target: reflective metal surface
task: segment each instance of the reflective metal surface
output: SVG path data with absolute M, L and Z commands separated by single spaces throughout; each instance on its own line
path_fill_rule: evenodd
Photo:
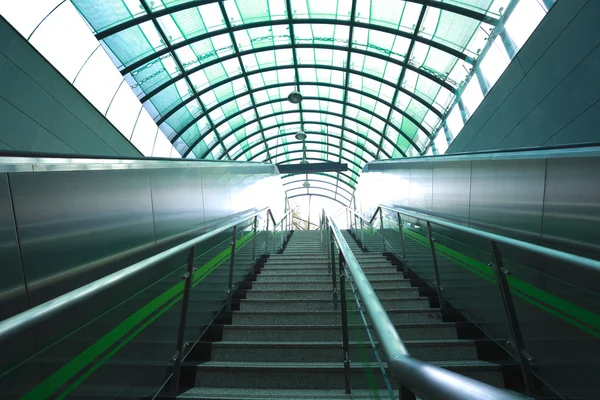
M 14 287 L 24 302 L 23 276 L 30 292 L 32 307 L 125 268 L 173 246 L 269 206 L 278 218 L 283 215 L 285 196 L 276 166 L 256 163 L 170 161 L 166 160 L 112 160 L 54 159 L 0 158 L 0 170 L 12 172 L 0 176 L 0 264 L 2 268 L 0 288 Z M 169 376 L 171 357 L 176 346 L 174 330 L 182 312 L 170 290 L 180 282 L 180 267 L 185 264 L 188 251 L 180 251 L 141 273 L 91 297 L 31 329 L 27 329 L 3 342 L 0 351 L 0 392 L 8 398 L 20 396 L 30 391 L 56 391 L 44 381 L 59 371 L 83 372 L 83 366 L 76 365 L 82 352 L 101 345 L 108 336 L 123 341 L 110 361 L 97 368 L 71 395 L 89 398 L 100 391 L 108 396 L 152 397 Z M 195 341 L 219 310 L 224 297 L 227 282 L 222 280 L 222 265 L 209 263 L 218 258 L 231 242 L 231 232 L 223 232 L 197 246 L 195 268 L 216 268 L 204 279 L 197 281 L 185 335 L 186 341 Z M 26 305 L 18 309 L 2 297 L 0 303 L 4 319 L 23 311 Z M 22 266 L 19 260 L 11 207 L 14 207 L 23 260 Z M 140 316 L 146 329 L 130 337 L 138 325 L 126 325 Z M 244 254 L 249 248 L 240 251 L 240 271 L 248 272 L 249 265 Z M 239 227 L 239 240 L 250 232 L 246 227 Z M 36 398 L 49 397 L 45 395 L 29 393 Z
M 0 280 L 0 305 L 0 320 L 20 312 L 27 308 L 27 304 L 26 291 L 24 283 L 24 279 L 17 242 L 17 234 L 13 216 L 13 212 L 8 183 L 8 178 L 6 174 L 0 174 L 0 265 L 2 276 Z
M 407 349 L 360 265 L 333 220 L 329 217 L 327 223 L 332 235 L 340 250 L 340 264 L 342 259 L 351 275 L 364 307 L 379 341 L 382 352 L 389 368 L 400 383 L 422 398 L 431 399 L 479 400 L 484 399 L 498 399 L 515 400 L 522 397 L 518 394 L 497 388 L 422 361 L 416 359 L 410 356 Z
M 387 204 L 434 212 L 438 215 L 457 219 L 461 223 L 591 257 L 597 257 L 600 249 L 600 186 L 596 177 L 600 166 L 600 149 L 570 149 L 478 154 L 468 155 L 427 157 L 371 162 L 365 167 L 357 188 L 357 203 L 362 214 L 370 218 L 378 204 Z
M 544 183 L 545 159 L 513 160 L 483 161 L 472 161 L 472 168 L 470 212 L 469 223 L 477 224 L 506 227 L 522 233 L 530 233 L 539 235 L 541 225 L 544 190 Z

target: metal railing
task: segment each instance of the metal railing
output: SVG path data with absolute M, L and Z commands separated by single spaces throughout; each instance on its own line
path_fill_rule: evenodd
M 335 255 L 334 245 L 339 246 L 337 263 L 339 271 L 341 314 L 342 319 L 344 370 L 346 392 L 350 394 L 350 364 L 347 311 L 345 297 L 345 284 L 347 273 L 351 275 L 355 287 L 359 294 L 377 337 L 388 368 L 400 383 L 400 399 L 415 399 L 415 394 L 424 399 L 455 400 L 514 400 L 523 398 L 514 393 L 494 387 L 411 357 L 388 315 L 358 262 L 338 228 L 331 217 L 326 217 L 323 211 L 321 222 L 323 243 L 328 254 L 331 254 L 331 268 L 334 302 L 336 302 Z
M 269 221 L 272 221 L 273 225 L 273 233 L 274 239 L 272 244 L 273 246 L 273 252 L 275 252 L 282 249 L 285 241 L 284 236 L 289 236 L 290 232 L 292 229 L 292 209 L 288 210 L 280 220 L 279 222 L 276 222 L 270 209 L 267 212 L 269 218 L 267 220 L 267 232 L 269 232 Z M 276 249 L 277 236 L 277 230 L 279 226 L 279 249 Z M 269 245 L 269 235 L 267 235 L 266 248 L 268 253 Z M 284 235 L 284 231 L 288 232 Z
M 395 214 L 397 221 L 401 245 L 401 260 L 405 268 L 408 266 L 405 245 L 402 216 L 410 217 L 426 223 L 428 241 L 431 252 L 435 279 L 434 283 L 442 313 L 447 306 L 441 279 L 433 233 L 432 224 L 489 241 L 493 262 L 488 265 L 493 269 L 503 302 L 503 307 L 506 314 L 511 338 L 515 351 L 515 356 L 520 366 L 521 371 L 528 393 L 534 392 L 535 380 L 532 370 L 533 359 L 527 350 L 521 328 L 507 276 L 511 273 L 505 269 L 499 245 L 503 245 L 579 267 L 586 271 L 596 273 L 600 272 L 600 261 L 595 260 L 534 244 L 462 225 L 455 222 L 420 212 L 398 207 L 379 205 L 368 223 L 373 228 L 373 223 L 379 216 L 383 251 L 386 251 L 386 243 L 383 219 L 383 210 Z M 348 213 L 355 216 L 354 220 L 366 221 L 366 219 L 348 207 Z
M 280 226 L 282 230 L 284 224 L 288 229 L 291 225 L 290 216 L 291 210 L 287 212 L 281 220 L 276 223 L 271 210 L 267 206 L 248 215 L 175 246 L 104 277 L 87 284 L 0 322 L 0 343 L 11 337 L 48 319 L 134 276 L 160 263 L 167 261 L 176 255 L 188 251 L 186 273 L 181 277 L 184 281 L 182 308 L 177 335 L 177 346 L 175 354 L 171 359 L 174 366 L 170 389 L 173 393 L 177 393 L 184 348 L 184 335 L 187 323 L 187 314 L 193 277 L 195 271 L 194 264 L 196 246 L 229 230 L 232 231 L 231 251 L 227 291 L 226 310 L 230 311 L 232 307 L 232 298 L 236 288 L 233 283 L 233 274 L 235 259 L 237 228 L 251 220 L 253 229 L 252 266 L 256 261 L 256 244 L 258 221 L 258 216 L 267 210 L 266 250 L 268 254 L 269 219 L 273 221 L 274 231 Z M 283 234 L 281 243 L 283 247 Z

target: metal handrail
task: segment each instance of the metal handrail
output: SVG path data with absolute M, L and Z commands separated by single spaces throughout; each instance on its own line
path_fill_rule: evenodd
M 410 356 L 388 315 L 343 236 L 331 218 L 327 217 L 328 225 L 330 226 L 332 235 L 338 244 L 340 253 L 340 259 L 344 261 L 349 272 L 359 293 L 378 339 L 389 369 L 400 382 L 402 386 L 423 398 L 445 400 L 515 400 L 523 398 L 506 390 L 500 389 L 450 371 L 416 359 Z
M 346 206 L 346 207 L 348 210 L 350 212 L 360 219 L 361 220 L 366 223 L 372 226 L 372 221 L 370 221 L 365 218 L 361 215 L 351 208 Z
M 266 207 L 258 211 L 225 225 L 152 256 L 116 272 L 85 285 L 0 322 L 0 343 L 11 336 L 43 321 L 58 313 L 91 297 L 102 291 L 112 287 L 128 278 L 164 261 L 177 254 L 188 250 L 198 244 L 249 220 L 255 217 L 266 210 L 270 213 L 270 209 Z
M 392 212 L 399 213 L 415 218 L 423 220 L 432 224 L 441 226 L 479 237 L 498 244 L 502 244 L 568 263 L 596 273 L 600 272 L 600 261 L 595 260 L 565 252 L 511 238 L 474 228 L 464 226 L 454 222 L 429 215 L 425 213 L 412 211 L 401 207 L 394 207 L 383 205 L 379 205 L 374 214 L 374 218 L 380 210 L 384 209 Z
M 275 224 L 275 228 L 276 227 L 283 223 L 291 212 L 294 211 L 291 209 L 289 210 L 288 210 L 280 220 L 280 221 Z

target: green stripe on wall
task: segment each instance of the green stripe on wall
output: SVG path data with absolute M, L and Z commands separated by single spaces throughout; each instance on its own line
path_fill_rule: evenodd
M 157 318 L 173 306 L 181 299 L 184 286 L 184 281 L 176 284 L 148 303 L 122 322 L 85 350 L 71 360 L 22 397 L 22 399 L 35 400 L 49 397 L 56 391 L 80 372 L 154 312 L 176 296 L 179 296 L 172 301 L 158 313 L 136 330 L 125 340 L 102 358 L 97 364 L 81 376 L 62 393 L 59 398 L 63 398 L 80 384 L 127 343 L 148 326 Z M 232 248 L 228 247 L 194 273 L 192 287 L 194 287 L 225 261 L 230 258 Z M 242 248 L 252 237 L 254 233 L 250 232 L 241 238 L 236 244 L 236 250 Z
M 508 276 L 507 279 L 512 293 L 528 302 L 549 313 L 556 316 L 596 337 L 600 337 L 600 316 L 561 298 L 551 294 L 512 276 Z M 496 284 L 496 279 L 493 269 L 487 265 L 439 243 L 435 243 L 436 252 L 466 269 L 491 282 Z M 405 229 L 404 232 L 406 236 L 427 247 L 430 246 L 428 239 L 411 230 Z

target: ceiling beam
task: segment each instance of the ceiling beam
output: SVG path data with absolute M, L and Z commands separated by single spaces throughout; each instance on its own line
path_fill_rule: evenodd
M 375 158 L 373 153 L 360 145 L 361 144 L 350 142 L 347 138 L 343 138 L 329 134 L 325 134 L 321 132 L 312 132 L 308 131 L 307 134 L 314 134 L 323 135 L 329 137 L 333 137 L 340 140 L 342 142 L 348 143 L 354 145 L 359 148 L 364 152 Z M 261 140 L 249 146 L 240 153 L 235 155 L 235 160 L 240 158 L 249 151 L 264 143 L 267 147 L 267 143 Z M 307 140 L 303 143 L 310 144 L 316 144 L 335 147 L 335 148 L 339 148 L 343 144 L 337 145 L 325 142 L 321 142 L 313 140 Z M 270 146 L 270 149 L 274 149 L 281 146 L 295 144 L 293 143 L 282 143 L 274 146 Z M 279 136 L 287 136 L 294 135 L 294 133 L 287 133 Z M 360 158 L 366 163 L 369 162 L 361 156 L 357 156 Z M 269 138 L 267 142 L 273 139 L 274 138 Z
M 428 0 L 405 0 L 408 2 L 420 4 L 427 4 L 428 6 L 451 12 L 494 25 L 498 22 L 497 18 L 485 14 L 474 10 L 443 2 L 431 2 Z M 142 15 L 108 28 L 95 34 L 96 38 L 100 40 L 119 32 L 148 21 L 152 18 L 147 15 Z M 182 11 L 223 0 L 194 0 L 161 9 L 154 12 L 157 17 L 161 17 L 176 12 Z
M 423 6 L 420 13 L 414 30 L 414 34 L 418 35 L 424 18 L 427 7 Z M 411 55 L 414 48 L 415 40 L 411 39 L 405 58 L 406 60 L 410 60 Z M 397 84 L 398 87 L 402 86 L 405 77 L 406 71 L 406 64 L 402 68 Z M 390 109 L 386 119 L 386 123 L 385 126 L 389 126 L 391 122 L 392 109 Z M 399 91 L 395 91 L 392 100 L 392 104 L 396 104 L 398 96 Z M 377 159 L 379 154 L 379 150 L 383 144 L 383 136 L 378 147 Z M 431 138 L 430 133 L 427 137 Z
M 304 174 L 320 172 L 331 172 L 348 171 L 348 165 L 344 163 L 326 161 L 326 162 L 317 163 L 297 164 L 278 164 L 277 166 L 280 172 L 280 173 L 299 174 Z
M 426 45 L 436 48 L 453 56 L 472 64 L 475 60 L 466 54 L 451 47 L 430 39 L 400 30 L 381 25 L 359 22 L 352 19 L 347 20 L 324 18 L 296 18 L 292 19 L 287 19 L 263 21 L 239 25 L 229 28 L 223 28 L 182 40 L 171 45 L 176 50 L 216 36 L 233 32 L 255 28 L 294 24 L 314 24 L 337 25 L 362 28 L 394 35 L 415 40 Z M 120 71 L 124 75 L 131 72 L 169 53 L 168 49 L 159 49 L 153 53 L 130 64 Z
M 222 137 L 222 141 L 226 139 L 230 136 L 235 134 L 239 130 L 256 122 L 258 118 L 254 120 L 246 122 L 230 132 L 229 132 Z M 346 117 L 346 119 L 350 120 L 380 135 L 383 135 L 380 131 L 373 128 L 364 122 L 354 118 Z M 304 110 L 305 113 L 313 113 L 330 115 L 342 118 L 343 114 L 320 110 Z M 296 110 L 283 111 L 263 116 L 260 118 L 268 118 L 282 115 L 298 113 L 297 109 Z M 210 132 L 207 133 L 202 135 L 194 142 L 183 156 L 186 157 L 192 149 L 200 143 Z M 332 126 L 354 133 L 353 130 L 342 125 L 337 125 L 329 123 L 315 122 L 310 123 Z M 406 158 L 404 151 L 399 148 L 396 143 L 394 143 L 387 137 L 384 139 Z M 279 123 L 266 128 L 264 129 L 266 130 L 286 124 L 286 125 L 299 124 L 299 122 L 292 122 L 290 123 Z M 409 138 L 405 137 L 408 141 L 416 147 L 417 151 L 421 150 Z M 214 144 L 210 146 L 206 154 L 219 144 L 215 142 Z
M 219 2 L 219 6 L 224 18 L 225 23 L 229 31 L 229 35 L 239 62 L 240 68 L 246 84 L 247 89 L 251 87 L 242 58 L 239 54 L 239 49 L 234 35 L 231 30 L 231 22 L 230 22 L 223 2 Z M 250 93 L 249 96 L 256 116 L 258 117 L 258 112 L 255 99 L 253 93 Z M 262 127 L 262 122 L 259 120 L 258 122 L 262 137 L 264 138 L 264 131 Z M 267 150 L 267 158 L 269 161 L 271 157 Z M 219 139 L 216 129 L 212 128 Z
M 185 80 L 187 86 L 195 97 L 197 94 L 195 87 L 190 80 L 188 72 L 185 70 L 174 49 L 159 23 L 156 16 L 153 13 L 145 0 L 139 0 L 142 6 L 146 12 L 151 18 L 152 23 L 162 39 L 169 53 L 175 62 L 179 70 L 181 75 Z M 200 99 L 198 101 L 203 113 L 207 113 L 205 107 Z M 214 124 L 207 114 L 207 120 L 212 128 L 214 129 Z M 226 148 L 222 145 L 224 153 Z M 215 133 L 218 139 L 218 132 Z

